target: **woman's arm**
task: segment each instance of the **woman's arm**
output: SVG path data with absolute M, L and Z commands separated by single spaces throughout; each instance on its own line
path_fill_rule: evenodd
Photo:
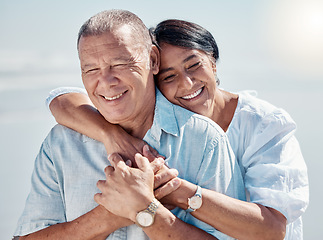
M 207 223 L 224 233 L 238 239 L 284 239 L 286 228 L 286 218 L 279 212 L 271 208 L 265 207 L 259 204 L 252 203 L 239 200 L 214 191 L 202 188 L 202 197 L 203 203 L 201 208 L 191 213 L 195 217 L 202 221 Z M 194 195 L 197 187 L 193 184 L 182 179 L 180 186 L 178 189 L 167 196 L 161 199 L 162 203 L 179 207 L 185 210 L 188 208 L 188 199 Z M 156 198 L 160 198 L 163 193 L 158 193 L 161 195 Z
M 63 125 L 99 141 L 104 144 L 108 154 L 114 153 L 115 152 L 120 154 L 125 159 L 133 160 L 136 152 L 142 153 L 143 146 L 147 143 L 142 140 L 131 136 L 122 128 L 118 125 L 111 124 L 107 121 L 104 118 L 97 110 L 86 95 L 81 93 L 67 93 L 54 98 L 50 103 L 49 107 L 53 115 L 58 123 Z M 150 148 L 156 157 L 158 154 L 154 149 Z
M 203 204 L 200 208 L 191 214 L 198 219 L 212 226 L 222 232 L 230 236 L 240 239 L 284 239 L 286 228 L 286 218 L 279 212 L 274 209 L 258 204 L 242 201 L 211 190 L 202 188 L 202 196 Z M 168 169 L 164 167 L 156 173 L 154 182 L 155 186 L 155 197 L 161 201 L 166 206 L 180 207 L 185 210 L 188 209 L 188 199 L 195 194 L 197 186 L 183 179 L 175 178 L 177 176 L 172 169 Z M 152 153 L 145 147 L 144 154 L 151 162 L 154 157 Z M 177 179 L 180 183 L 176 183 Z

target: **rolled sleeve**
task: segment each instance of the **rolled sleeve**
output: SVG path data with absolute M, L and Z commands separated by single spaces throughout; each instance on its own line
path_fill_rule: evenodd
M 49 106 L 53 99 L 61 95 L 71 93 L 81 93 L 87 95 L 87 93 L 85 89 L 76 87 L 62 87 L 54 89 L 49 93 L 49 94 L 47 98 L 46 97 L 46 102 L 45 102 L 48 109 L 49 109 Z
M 304 213 L 307 207 L 309 199 L 309 192 L 307 172 L 307 168 L 302 155 L 299 144 L 294 135 L 296 124 L 284 116 L 275 115 L 274 118 L 280 118 L 269 121 L 264 121 L 257 131 L 253 140 L 253 149 L 246 151 L 250 156 L 245 156 L 248 160 L 248 164 L 244 166 L 246 170 L 245 179 L 245 186 L 250 195 L 250 201 L 256 203 L 273 208 L 281 212 L 287 219 L 289 223 L 294 221 Z

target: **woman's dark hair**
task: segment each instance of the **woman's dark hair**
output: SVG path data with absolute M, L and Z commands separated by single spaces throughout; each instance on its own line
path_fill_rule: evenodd
M 153 42 L 158 46 L 162 43 L 170 44 L 176 46 L 188 48 L 201 50 L 210 55 L 217 61 L 219 57 L 219 53 L 217 45 L 215 40 L 211 33 L 202 27 L 197 24 L 181 20 L 171 19 L 160 22 L 154 29 L 150 29 L 150 34 L 151 32 Z

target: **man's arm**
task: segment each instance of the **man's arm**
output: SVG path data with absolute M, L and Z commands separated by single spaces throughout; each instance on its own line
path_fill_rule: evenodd
M 182 221 L 174 215 L 166 208 L 161 204 L 158 209 L 156 214 L 155 221 L 152 226 L 142 229 L 148 235 L 150 239 L 155 240 L 162 240 L 166 239 L 179 240 L 198 239 L 209 240 L 213 240 L 218 239 L 210 234 L 192 225 L 186 223 Z
M 77 240 L 81 239 L 86 240 L 103 240 L 107 238 L 111 233 L 120 228 L 133 224 L 130 220 L 114 215 L 101 206 L 99 206 L 76 219 L 72 221 L 64 223 L 60 223 L 55 225 L 50 226 L 44 229 L 25 236 L 22 236 L 18 239 L 23 240 L 44 240 L 48 239 L 55 240 Z
M 77 219 L 68 222 L 66 216 L 66 204 L 63 200 L 66 196 L 61 190 L 64 186 L 59 184 L 65 179 L 58 173 L 63 171 L 63 168 L 58 167 L 60 164 L 57 156 L 53 154 L 53 148 L 51 148 L 51 138 L 55 138 L 56 134 L 60 134 L 57 129 L 53 129 L 49 136 L 45 139 L 37 156 L 35 162 L 34 170 L 32 176 L 32 187 L 26 202 L 25 209 L 21 218 L 18 224 L 19 228 L 15 234 L 21 236 L 33 232 L 27 236 L 22 237 L 22 239 L 98 239 L 106 237 L 112 232 L 121 227 L 132 224 L 134 224 L 130 221 L 113 215 L 101 206 L 96 207 L 89 212 L 85 211 L 80 212 Z M 42 227 L 45 229 L 38 230 Z M 90 197 L 89 201 L 93 201 Z

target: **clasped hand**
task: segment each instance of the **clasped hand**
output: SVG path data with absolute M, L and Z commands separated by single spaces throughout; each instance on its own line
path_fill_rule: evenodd
M 135 156 L 135 161 L 138 168 L 131 167 L 131 162 L 125 162 L 120 155 L 116 153 L 109 155 L 108 159 L 112 165 L 106 167 L 105 170 L 106 180 L 100 180 L 97 182 L 97 186 L 101 192 L 94 195 L 94 200 L 99 204 L 103 206 L 109 211 L 115 215 L 129 219 L 134 222 L 137 212 L 146 209 L 148 205 L 152 202 L 153 198 L 161 199 L 173 192 L 180 186 L 180 179 L 177 178 L 178 172 L 177 170 L 168 168 L 165 164 L 163 158 L 157 157 L 149 151 L 149 147 L 146 145 L 143 150 L 143 156 L 139 152 Z

